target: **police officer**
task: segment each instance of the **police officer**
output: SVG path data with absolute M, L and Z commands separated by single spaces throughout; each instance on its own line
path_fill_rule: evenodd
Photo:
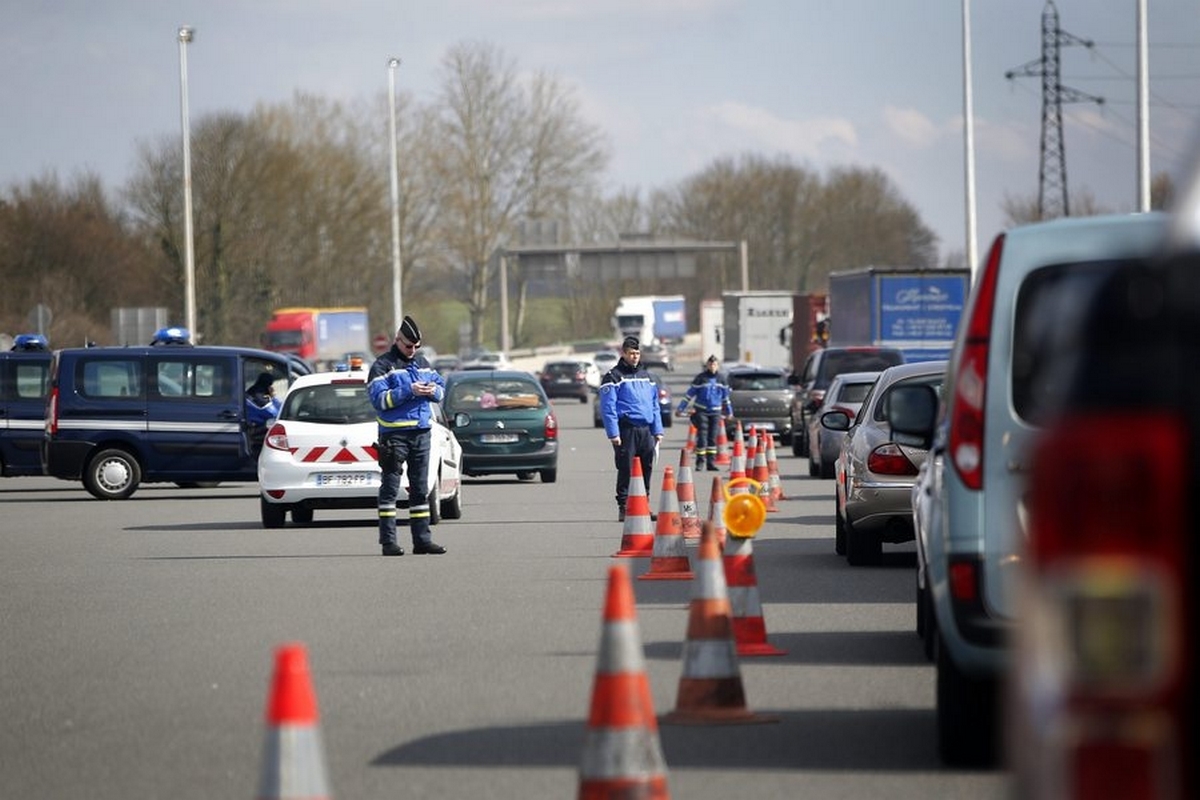
M 379 541 L 384 556 L 401 556 L 405 550 L 397 543 L 396 506 L 402 469 L 406 463 L 408 472 L 408 516 L 414 554 L 443 554 L 447 550 L 431 540 L 429 499 L 426 494 L 429 466 L 432 414 L 429 404 L 439 402 L 444 398 L 444 379 L 416 352 L 422 339 L 419 329 L 411 316 L 405 316 L 396 333 L 392 347 L 372 364 L 368 379 L 368 394 L 376 411 L 379 430 L 378 451 L 382 480 L 378 497 Z
M 640 458 L 647 497 L 650 493 L 652 471 L 656 448 L 664 435 L 658 401 L 658 388 L 648 371 L 640 365 L 640 344 L 638 338 L 630 336 L 623 340 L 621 360 L 603 376 L 599 390 L 599 402 L 606 435 L 613 445 L 615 465 L 617 470 L 616 493 L 619 520 L 623 521 L 633 458 Z
M 730 387 L 722 381 L 719 371 L 720 362 L 715 355 L 710 355 L 703 370 L 695 376 L 677 410 L 678 415 L 685 413 L 690 404 L 693 424 L 696 428 L 696 470 L 717 470 L 717 426 L 723 424 L 725 418 L 732 416 L 731 395 Z

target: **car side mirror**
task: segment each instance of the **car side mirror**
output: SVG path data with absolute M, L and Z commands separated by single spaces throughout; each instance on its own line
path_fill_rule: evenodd
M 851 426 L 851 419 L 848 413 L 844 411 L 829 411 L 822 415 L 820 419 L 821 426 L 829 430 L 845 432 L 849 430 Z
M 926 385 L 895 386 L 889 393 L 887 400 L 886 417 L 891 427 L 894 439 L 901 444 L 908 444 L 928 449 L 933 442 L 938 406 L 938 393 L 934 387 Z

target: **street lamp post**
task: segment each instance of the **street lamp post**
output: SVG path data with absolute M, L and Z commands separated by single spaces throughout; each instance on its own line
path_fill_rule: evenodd
M 194 37 L 194 29 L 189 26 L 183 26 L 178 29 L 177 37 L 179 42 L 180 52 L 181 115 L 183 158 L 185 244 L 185 306 L 186 326 L 192 338 L 197 335 L 196 324 L 194 254 L 191 169 L 190 148 L 190 129 L 188 103 L 187 46 Z
M 390 166 L 390 189 L 392 213 L 393 306 L 394 323 L 392 329 L 393 334 L 400 327 L 402 320 L 402 290 L 401 286 L 402 272 L 400 245 L 400 227 L 397 138 L 395 98 L 395 72 L 402 62 L 399 58 L 391 57 L 388 62 L 388 85 L 390 148 L 391 161 Z

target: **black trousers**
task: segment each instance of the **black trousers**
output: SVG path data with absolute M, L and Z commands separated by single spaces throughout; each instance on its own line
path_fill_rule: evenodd
M 620 424 L 619 429 L 621 445 L 614 445 L 614 460 L 617 471 L 616 490 L 616 500 L 618 507 L 624 509 L 627 499 L 633 459 L 640 458 L 646 494 L 649 499 L 651 488 L 651 478 L 653 469 L 656 442 L 648 425 L 636 425 Z

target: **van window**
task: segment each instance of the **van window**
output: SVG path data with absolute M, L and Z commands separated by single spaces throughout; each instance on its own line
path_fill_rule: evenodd
M 152 372 L 154 376 L 154 397 L 169 399 L 227 401 L 232 395 L 231 362 L 225 359 L 163 358 L 152 363 Z
M 282 397 L 286 394 L 289 384 L 289 377 L 286 370 L 281 370 L 276 362 L 263 360 L 259 358 L 247 357 L 243 360 L 242 371 L 242 383 L 240 390 L 244 392 L 252 386 L 261 373 L 266 372 L 274 376 L 274 384 L 277 396 Z
M 15 394 L 16 398 L 33 400 L 43 398 L 48 394 L 49 378 L 49 361 L 40 363 L 15 363 Z
M 144 399 L 140 361 L 132 359 L 126 360 L 106 359 L 102 360 L 80 359 L 77 365 L 81 374 L 77 376 L 76 384 L 82 396 L 93 398 L 119 398 Z

